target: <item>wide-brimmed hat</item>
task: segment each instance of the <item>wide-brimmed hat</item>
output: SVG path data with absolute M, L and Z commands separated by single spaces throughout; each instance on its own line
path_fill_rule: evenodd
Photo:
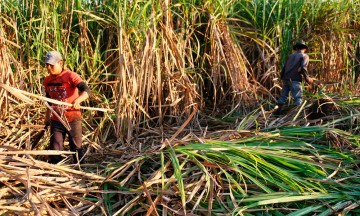
M 293 44 L 293 48 L 294 50 L 299 49 L 308 49 L 308 47 L 303 40 L 298 40 L 294 46 Z
M 61 54 L 57 51 L 52 51 L 48 52 L 45 56 L 45 63 L 47 64 L 54 65 L 60 61 L 61 60 L 63 60 Z

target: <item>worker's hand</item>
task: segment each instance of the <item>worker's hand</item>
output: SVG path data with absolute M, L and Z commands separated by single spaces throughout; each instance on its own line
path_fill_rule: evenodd
M 80 102 L 79 101 L 75 99 L 73 103 L 72 104 L 74 109 L 80 109 Z
M 71 106 L 75 109 L 80 109 L 80 103 L 87 99 L 89 96 L 89 94 L 85 91 L 84 91 L 80 93 L 79 97 L 78 97 L 73 101 L 72 105 L 74 106 Z
M 309 77 L 308 76 L 307 81 L 309 84 L 313 84 L 314 81 L 313 78 Z

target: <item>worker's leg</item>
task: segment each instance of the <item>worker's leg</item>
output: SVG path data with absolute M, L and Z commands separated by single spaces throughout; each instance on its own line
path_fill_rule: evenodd
M 53 121 L 51 122 L 50 131 L 50 149 L 53 150 L 63 151 L 64 149 L 64 141 L 67 130 L 66 129 L 62 124 L 62 123 L 57 121 Z M 58 155 L 50 155 L 50 163 L 56 164 L 56 163 L 60 162 L 63 158 L 62 156 Z
M 76 163 L 80 160 L 81 163 L 84 159 L 84 152 L 82 146 L 82 129 L 81 120 L 76 120 L 69 123 L 71 128 L 71 129 L 69 132 L 69 138 L 70 150 L 77 153 L 78 154 L 74 155 L 74 163 Z
M 296 106 L 300 106 L 302 103 L 303 93 L 302 89 L 301 82 L 295 81 L 293 81 L 291 87 L 291 92 L 294 99 L 294 105 Z

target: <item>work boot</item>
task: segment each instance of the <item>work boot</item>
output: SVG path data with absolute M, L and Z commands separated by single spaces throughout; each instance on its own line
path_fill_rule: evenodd
M 50 160 L 49 163 L 54 164 L 56 164 L 63 160 L 63 157 L 59 155 L 51 155 L 49 156 Z
M 77 154 L 73 155 L 74 163 L 78 163 L 78 159 L 79 160 L 81 165 L 82 164 L 85 162 L 84 151 L 83 149 L 76 149 L 76 153 Z
M 274 111 L 274 115 L 277 116 L 281 115 L 283 110 L 283 106 L 285 105 L 281 104 L 277 104 L 278 108 Z

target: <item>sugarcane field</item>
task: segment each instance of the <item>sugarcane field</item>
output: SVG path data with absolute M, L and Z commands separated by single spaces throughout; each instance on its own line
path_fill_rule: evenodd
M 360 0 L 277 0 L 186 0 L 182 1 L 130 0 L 119 1 L 103 0 L 86 1 L 78 0 L 41 1 L 37 0 L 5 0 L 0 3 L 0 215 L 102 216 L 133 215 L 155 216 L 159 215 L 214 216 L 236 215 L 247 216 L 355 216 L 360 214 Z

